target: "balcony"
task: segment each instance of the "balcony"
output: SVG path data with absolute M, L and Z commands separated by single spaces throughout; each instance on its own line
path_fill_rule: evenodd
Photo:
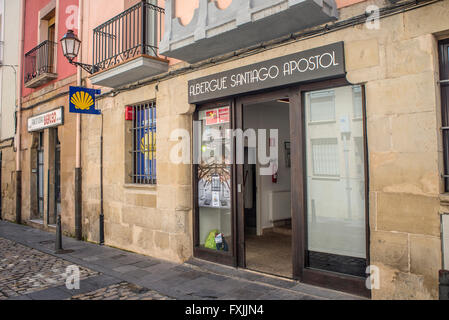
M 146 78 L 168 71 L 168 60 L 159 56 L 157 45 L 161 38 L 161 25 L 164 13 L 164 9 L 142 1 L 101 25 L 94 29 L 93 43 L 94 47 L 93 51 L 93 63 L 98 72 L 93 75 L 90 79 L 93 84 L 108 87 L 115 88 Z
M 56 69 L 56 55 L 57 43 L 47 40 L 46 40 L 25 54 L 25 60 L 24 79 L 25 87 L 30 88 L 36 88 L 52 80 L 57 78 Z
M 312 27 L 320 25 L 337 19 L 338 15 L 335 0 L 233 0 L 227 8 L 219 9 L 215 1 L 199 0 L 199 7 L 195 10 L 193 18 L 188 25 L 183 26 L 175 15 L 175 0 L 166 0 L 166 15 L 164 36 L 160 45 L 160 51 L 163 55 L 193 63 L 271 40 Z

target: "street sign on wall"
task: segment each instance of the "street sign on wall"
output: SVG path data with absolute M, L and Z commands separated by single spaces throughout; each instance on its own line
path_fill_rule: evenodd
M 28 132 L 32 132 L 39 131 L 49 128 L 58 126 L 63 124 L 64 121 L 63 116 L 64 118 L 63 106 L 58 108 L 38 115 L 28 118 Z
M 101 114 L 101 111 L 95 108 L 95 98 L 96 94 L 100 94 L 101 92 L 100 90 L 84 88 L 82 87 L 70 87 L 69 92 L 69 97 L 70 113 L 91 114 L 97 115 Z

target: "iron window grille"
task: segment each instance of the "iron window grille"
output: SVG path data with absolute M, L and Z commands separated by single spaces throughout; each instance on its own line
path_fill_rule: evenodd
M 133 147 L 132 151 L 133 157 L 133 168 L 132 181 L 136 184 L 156 184 L 157 180 L 156 179 L 156 102 L 148 102 L 131 106 L 133 117 L 131 130 L 133 139 Z
M 326 138 L 322 139 L 311 139 L 312 150 L 313 172 L 315 176 L 321 176 L 338 177 L 340 173 L 339 164 L 338 141 L 336 138 Z
M 441 102 L 442 124 L 442 131 L 444 166 L 443 178 L 444 180 L 445 192 L 449 192 L 449 39 L 444 40 L 439 43 L 440 67 L 440 80 L 439 82 L 441 90 Z

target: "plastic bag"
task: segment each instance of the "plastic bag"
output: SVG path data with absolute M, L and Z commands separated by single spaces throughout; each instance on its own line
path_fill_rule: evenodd
M 217 250 L 216 244 L 215 241 L 215 237 L 218 232 L 219 234 L 219 230 L 215 229 L 215 230 L 210 231 L 205 243 L 205 247 L 209 249 Z

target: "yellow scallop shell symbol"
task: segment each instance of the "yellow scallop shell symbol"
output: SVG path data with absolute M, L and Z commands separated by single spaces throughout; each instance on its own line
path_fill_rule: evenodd
M 142 137 L 141 141 L 140 152 L 144 155 L 146 160 L 153 160 L 153 156 L 156 151 L 156 144 L 155 137 L 152 132 L 148 132 Z
M 92 105 L 94 104 L 93 99 L 89 94 L 83 91 L 79 91 L 72 96 L 71 101 L 75 106 L 78 109 L 85 110 L 89 110 Z

